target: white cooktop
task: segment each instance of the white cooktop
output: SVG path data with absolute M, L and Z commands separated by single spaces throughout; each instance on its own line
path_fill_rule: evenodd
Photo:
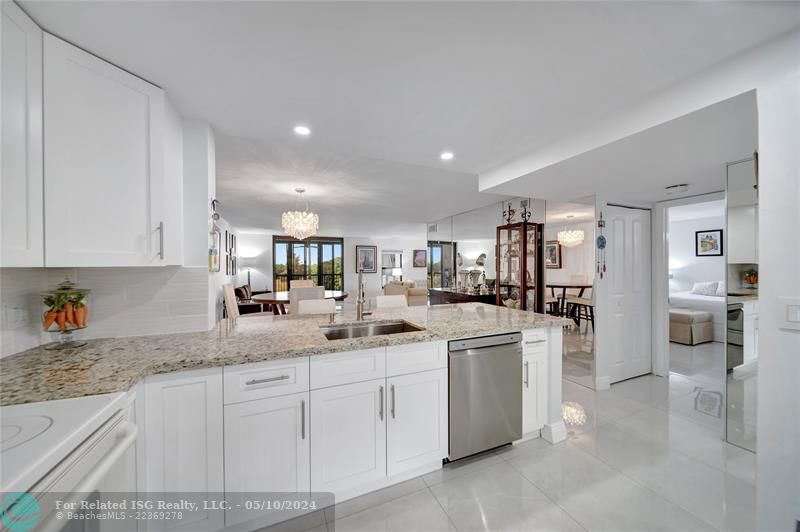
M 27 491 L 49 471 L 123 406 L 127 393 L 115 393 L 102 395 L 0 407 L 0 492 Z

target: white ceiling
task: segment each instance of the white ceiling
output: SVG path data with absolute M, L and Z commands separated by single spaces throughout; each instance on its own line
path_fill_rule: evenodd
M 670 207 L 668 210 L 669 222 L 673 222 L 700 219 L 714 217 L 723 217 L 725 214 L 725 204 L 723 200 L 717 200 L 713 201 Z
M 141 1 L 57 1 L 21 0 L 21 5 L 46 29 L 164 88 L 183 116 L 208 120 L 220 136 L 219 194 L 233 223 L 274 224 L 287 197 L 259 192 L 301 181 L 311 190 L 323 183 L 352 199 L 310 198 L 329 208 L 330 227 L 360 227 L 405 213 L 405 221 L 433 219 L 497 200 L 480 200 L 474 175 L 532 151 L 730 57 L 800 25 L 800 6 L 793 2 L 335 2 Z M 300 122 L 311 126 L 312 136 L 298 145 L 291 128 Z M 437 156 L 445 148 L 455 153 L 455 159 L 445 164 Z M 228 137 L 246 139 L 248 149 L 237 149 Z M 542 197 L 538 190 L 525 190 L 518 195 Z M 649 172 L 637 176 L 637 181 L 651 180 Z M 431 217 L 432 206 L 441 210 Z
M 512 194 L 531 194 L 534 190 L 540 198 L 568 200 L 576 196 L 603 193 L 614 201 L 641 204 L 725 190 L 726 163 L 751 156 L 758 146 L 757 131 L 757 112 L 754 92 L 749 92 L 569 159 L 494 188 L 493 192 Z M 683 183 L 689 184 L 689 189 L 684 193 L 668 196 L 664 187 Z
M 595 198 L 591 195 L 590 197 L 582 198 L 570 202 L 546 201 L 546 223 L 553 224 L 565 224 L 580 223 L 588 221 L 593 221 L 595 217 Z
M 221 211 L 226 220 L 238 228 L 280 231 L 280 213 L 296 206 L 298 196 L 293 190 L 298 187 L 305 188 L 304 199 L 310 203 L 310 208 L 320 214 L 320 234 L 327 235 L 394 237 L 416 234 L 424 238 L 426 223 L 441 216 L 442 212 L 458 212 L 498 202 L 505 196 L 477 192 L 477 175 L 387 161 L 348 157 L 339 153 L 308 149 L 302 142 L 275 144 L 224 136 L 216 136 L 217 165 L 217 195 L 221 202 Z

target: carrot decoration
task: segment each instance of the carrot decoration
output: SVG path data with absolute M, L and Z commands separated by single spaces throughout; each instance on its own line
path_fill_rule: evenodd
M 57 312 L 56 318 L 56 322 L 62 333 L 66 331 L 66 312 L 63 310 L 61 310 Z
M 64 304 L 63 308 L 66 313 L 66 322 L 76 327 L 80 327 L 79 326 L 76 321 L 74 314 L 74 307 L 73 303 L 68 301 Z
M 53 310 L 47 310 L 44 315 L 44 331 L 48 331 L 48 330 L 55 321 L 57 316 L 57 312 Z
M 82 306 L 77 306 L 74 310 L 75 321 L 76 327 L 81 328 L 86 327 L 87 320 L 88 308 L 84 305 L 80 305 Z

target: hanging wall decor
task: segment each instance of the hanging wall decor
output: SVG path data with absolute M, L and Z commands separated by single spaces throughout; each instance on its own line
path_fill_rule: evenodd
M 597 224 L 598 230 L 598 235 L 596 239 L 597 253 L 597 272 L 602 280 L 606 270 L 606 256 L 605 251 L 607 243 L 606 237 L 604 235 L 605 222 L 601 211 L 599 217 Z
M 507 224 L 511 224 L 513 220 L 516 213 L 516 210 L 512 208 L 512 204 L 509 201 L 507 210 L 503 210 L 503 217 L 505 220 Z

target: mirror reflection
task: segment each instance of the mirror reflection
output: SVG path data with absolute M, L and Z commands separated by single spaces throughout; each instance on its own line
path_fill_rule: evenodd
M 757 159 L 750 158 L 727 165 L 727 306 L 726 356 L 727 364 L 726 394 L 727 402 L 727 440 L 731 443 L 756 452 L 756 412 L 758 344 L 758 202 Z

